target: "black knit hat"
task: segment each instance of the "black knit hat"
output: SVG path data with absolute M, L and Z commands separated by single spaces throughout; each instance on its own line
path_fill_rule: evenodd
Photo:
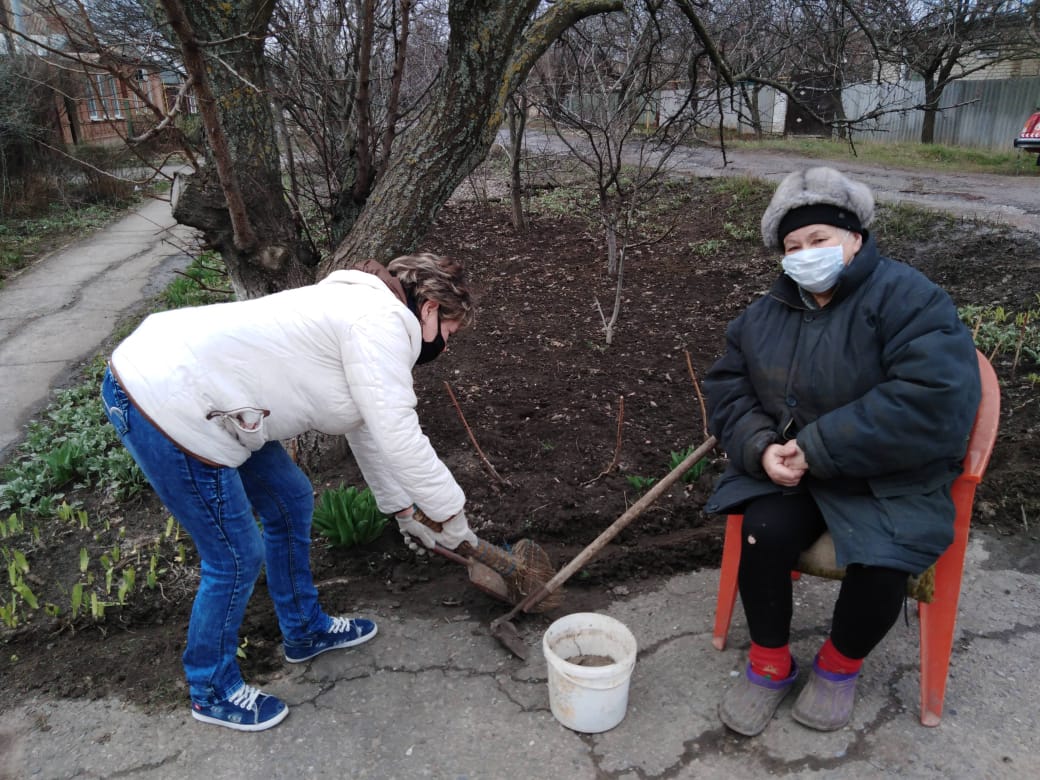
M 809 225 L 820 224 L 830 225 L 862 234 L 863 229 L 859 219 L 856 214 L 847 209 L 824 203 L 817 203 L 799 207 L 788 211 L 780 221 L 778 228 L 778 238 L 781 243 L 786 235 L 798 229 Z

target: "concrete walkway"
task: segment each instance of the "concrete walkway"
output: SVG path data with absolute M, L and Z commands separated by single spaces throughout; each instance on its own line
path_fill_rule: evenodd
M 943 722 L 935 729 L 918 723 L 917 618 L 911 609 L 908 627 L 901 620 L 867 662 L 852 723 L 840 731 L 824 734 L 805 729 L 790 718 L 791 695 L 763 734 L 751 740 L 728 732 L 716 718 L 717 701 L 743 665 L 748 638 L 739 608 L 727 651 L 718 653 L 710 644 L 717 570 L 666 578 L 646 592 L 616 600 L 604 611 L 626 623 L 640 642 L 625 718 L 614 730 L 589 736 L 566 729 L 551 715 L 540 639 L 549 618 L 530 616 L 519 625 L 531 652 L 527 663 L 514 658 L 488 634 L 487 624 L 438 602 L 418 606 L 422 616 L 405 616 L 390 603 L 347 605 L 379 620 L 380 636 L 357 649 L 331 652 L 302 665 L 288 665 L 266 688 L 290 703 L 290 717 L 271 731 L 249 735 L 195 722 L 186 705 L 175 713 L 148 715 L 116 699 L 60 701 L 45 697 L 16 705 L 0 716 L 0 778 L 124 778 L 156 780 L 199 776 L 219 780 L 250 778 L 403 778 L 526 780 L 750 778 L 1024 778 L 1040 776 L 1036 737 L 1040 730 L 1040 670 L 1035 649 L 1040 638 L 1040 577 L 1008 568 L 999 541 L 978 537 L 972 540 Z M 837 586 L 834 582 L 805 577 L 797 583 L 793 649 L 805 668 L 825 635 Z
M 140 306 L 149 297 L 160 291 L 171 280 L 174 269 L 185 268 L 192 260 L 187 253 L 195 231 L 175 224 L 167 200 L 149 200 L 139 209 L 91 237 L 66 246 L 9 280 L 0 291 L 0 462 L 10 455 L 12 446 L 24 436 L 24 425 L 47 404 L 53 387 L 57 387 L 112 334 L 120 319 Z

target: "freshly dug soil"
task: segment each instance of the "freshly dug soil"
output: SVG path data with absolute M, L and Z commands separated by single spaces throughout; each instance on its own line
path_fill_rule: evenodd
M 455 203 L 445 207 L 422 248 L 464 258 L 478 291 L 477 325 L 451 339 L 447 354 L 416 371 L 420 418 L 433 444 L 468 494 L 467 512 L 477 533 L 497 545 L 535 539 L 560 568 L 636 501 L 647 481 L 667 474 L 673 454 L 700 444 L 707 436 L 693 373 L 700 378 L 723 349 L 725 324 L 772 283 L 779 261 L 757 239 L 757 221 L 766 202 L 740 202 L 703 179 L 690 184 L 670 207 L 673 229 L 662 239 L 660 231 L 629 251 L 614 342 L 606 345 L 600 314 L 611 317 L 616 280 L 607 274 L 603 237 L 583 220 L 571 216 L 535 215 L 527 233 L 513 231 L 504 204 Z M 158 589 L 137 587 L 125 607 L 109 607 L 103 622 L 49 618 L 39 611 L 26 627 L 4 632 L 0 693 L 9 704 L 31 694 L 95 697 L 111 693 L 151 707 L 182 706 L 187 697 L 179 663 L 197 577 L 195 553 L 184 539 L 161 541 L 163 572 Z M 614 596 L 634 593 L 670 574 L 718 565 L 723 523 L 701 509 L 723 464 L 717 452 L 698 477 L 678 483 L 567 584 L 563 607 L 526 620 L 550 621 L 561 613 L 596 608 Z M 407 550 L 392 523 L 377 541 L 360 549 L 336 550 L 317 538 L 312 551 L 313 568 L 327 609 L 336 613 L 377 608 L 492 619 L 505 607 L 469 585 L 462 566 Z M 885 253 L 913 264 L 947 289 L 959 305 L 982 304 L 1020 313 L 1036 306 L 1040 282 L 1038 237 L 966 222 L 924 220 L 908 240 L 887 242 L 882 219 L 878 240 Z M 1033 470 L 1040 457 L 1035 361 L 1005 351 L 993 357 L 1004 391 L 1000 437 L 977 500 L 974 526 L 1035 546 L 1040 514 L 1040 489 Z M 65 527 L 46 527 L 30 563 L 34 586 L 43 601 L 66 605 L 81 545 L 110 549 L 121 528 L 127 556 L 161 540 L 168 515 L 150 494 L 121 505 L 85 491 L 81 495 L 95 527 L 89 536 Z M 278 630 L 269 598 L 259 584 L 243 625 L 244 674 L 257 685 L 282 665 Z M 316 490 L 361 480 L 349 457 L 313 475 Z

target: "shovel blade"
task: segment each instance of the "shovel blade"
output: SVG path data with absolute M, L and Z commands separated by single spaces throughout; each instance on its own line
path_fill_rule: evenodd
M 434 545 L 433 551 L 441 556 L 460 564 L 466 566 L 470 583 L 483 592 L 493 597 L 509 603 L 513 603 L 507 583 L 500 574 L 490 567 L 469 557 L 447 549 L 439 545 Z
M 493 597 L 508 603 L 513 603 L 505 580 L 494 570 L 482 563 L 469 559 L 467 563 L 470 581 L 475 587 Z
M 507 620 L 500 618 L 493 621 L 490 625 L 490 632 L 496 639 L 512 653 L 519 658 L 526 661 L 528 656 L 528 649 L 516 628 L 514 624 Z

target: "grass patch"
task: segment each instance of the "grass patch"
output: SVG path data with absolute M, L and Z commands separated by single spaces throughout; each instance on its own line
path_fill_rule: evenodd
M 755 243 L 761 243 L 761 215 L 766 208 L 775 190 L 775 185 L 744 176 L 733 176 L 710 180 L 710 186 L 714 193 L 725 196 L 729 201 L 720 224 L 724 233 L 730 239 Z
M 0 588 L 0 628 L 13 629 L 28 622 L 39 610 L 68 625 L 84 617 L 96 622 L 104 621 L 106 608 L 127 605 L 136 587 L 154 589 L 167 571 L 183 567 L 187 553 L 178 528 L 171 517 L 163 534 L 145 542 L 127 540 L 119 517 L 90 516 L 79 497 L 89 494 L 101 506 L 117 506 L 146 488 L 146 480 L 108 422 L 99 399 L 100 383 L 107 363 L 101 355 L 92 362 L 77 385 L 57 392 L 54 399 L 40 416 L 28 424 L 26 437 L 0 472 L 0 561 L 8 570 L 8 588 Z M 198 258 L 153 301 L 151 312 L 231 300 L 230 283 L 216 254 L 209 251 Z M 50 581 L 31 571 L 35 555 L 57 537 L 67 549 L 79 548 L 80 555 Z M 139 324 L 140 317 L 122 325 L 119 333 L 127 333 Z M 50 601 L 38 596 L 37 591 L 49 594 Z
M 871 232 L 878 236 L 884 236 L 886 244 L 891 245 L 898 241 L 915 241 L 934 235 L 942 235 L 942 231 L 951 230 L 957 223 L 957 219 L 949 215 L 925 208 L 902 203 L 877 204 L 875 220 L 870 227 Z
M 29 424 L 27 435 L 9 464 L 0 471 L 0 512 L 16 511 L 33 515 L 51 515 L 64 502 L 68 491 L 90 486 L 115 500 L 122 500 L 139 492 L 145 483 L 136 465 L 119 442 L 99 403 L 100 383 L 106 364 L 101 356 L 93 361 L 79 384 L 59 392 L 40 417 Z M 215 253 L 208 252 L 196 259 L 156 300 L 153 311 L 231 300 L 230 285 Z M 133 320 L 119 330 L 128 333 L 140 320 Z
M 46 214 L 29 218 L 7 218 L 0 221 L 0 284 L 14 272 L 27 266 L 47 252 L 70 240 L 103 227 L 126 212 L 127 202 L 80 205 L 51 204 Z
M 727 142 L 731 148 L 783 152 L 836 161 L 853 159 L 900 168 L 948 172 L 967 172 L 1009 175 L 1022 175 L 1023 164 L 1034 164 L 1034 157 L 1012 150 L 1004 151 L 942 145 L 938 144 L 896 143 L 877 141 L 856 141 L 854 147 L 843 141 L 811 138 L 769 138 L 761 140 L 745 139 L 734 139 Z

